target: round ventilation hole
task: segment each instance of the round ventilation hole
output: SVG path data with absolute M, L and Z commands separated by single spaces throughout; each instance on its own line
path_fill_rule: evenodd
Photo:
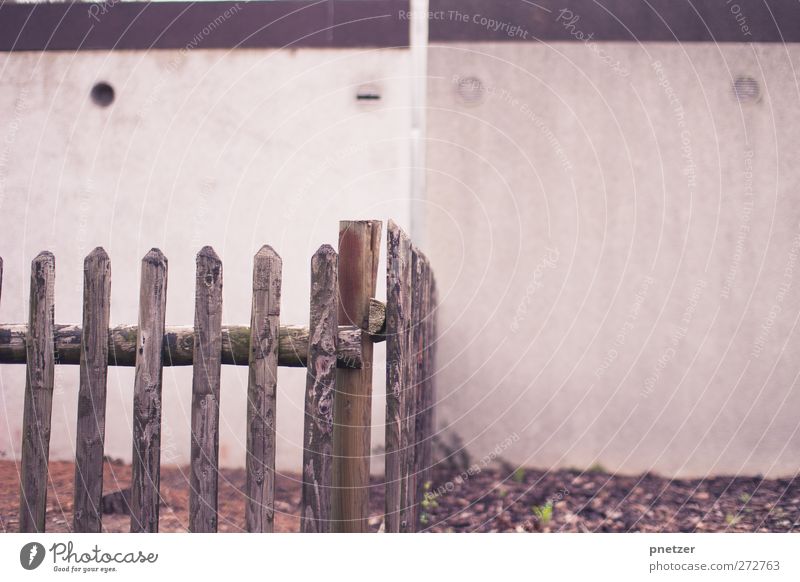
M 458 80 L 456 91 L 461 101 L 466 104 L 476 104 L 482 101 L 484 94 L 484 86 L 480 79 L 476 77 L 463 77 Z
M 758 83 L 754 78 L 747 76 L 739 76 L 733 81 L 732 90 L 734 96 L 739 102 L 746 103 L 750 103 L 757 102 L 760 97 L 760 88 Z
M 107 107 L 113 103 L 115 96 L 114 88 L 109 84 L 105 82 L 97 82 L 92 88 L 90 95 L 93 102 L 100 107 Z

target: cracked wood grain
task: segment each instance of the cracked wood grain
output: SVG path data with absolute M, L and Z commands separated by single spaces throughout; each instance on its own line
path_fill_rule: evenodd
M 104 441 L 105 432 L 108 355 L 108 335 L 110 315 L 111 268 L 109 257 L 103 248 L 97 247 L 84 260 L 83 320 L 81 345 L 76 442 L 76 457 L 74 491 L 73 528 L 75 532 L 99 533 L 101 529 L 102 509 Z
M 167 259 L 159 249 L 153 249 L 142 259 L 141 272 L 135 377 L 134 385 L 132 474 L 131 499 L 131 532 L 157 532 L 159 519 L 162 392 L 162 352 L 165 324 L 167 281 Z
M 386 340 L 386 412 L 385 461 L 385 532 L 390 533 L 400 532 L 401 498 L 401 485 L 403 477 L 403 416 L 405 395 L 408 389 L 408 370 L 405 364 L 410 350 L 411 264 L 411 244 L 409 238 L 395 222 L 389 221 L 387 228 L 387 294 L 385 334 Z
M 272 532 L 274 528 L 274 500 L 277 367 L 279 363 L 279 342 L 278 338 L 282 279 L 282 259 L 270 246 L 265 245 L 255 254 L 253 272 L 253 293 L 251 314 L 247 416 L 246 491 L 245 519 L 247 532 Z
M 44 532 L 48 475 L 48 464 L 54 382 L 54 301 L 55 259 L 52 253 L 43 250 L 32 262 L 31 273 L 29 314 L 26 343 L 27 368 L 24 404 L 20 478 L 20 533 Z
M 303 473 L 301 527 L 301 532 L 322 533 L 331 531 L 332 468 L 334 412 L 334 398 L 336 383 L 336 338 L 338 302 L 338 263 L 336 251 L 330 245 L 324 245 L 313 255 L 311 263 L 310 331 L 306 382 L 303 453 Z
M 218 520 L 219 420 L 221 364 L 221 346 L 223 269 L 221 260 L 210 246 L 205 246 L 198 254 L 196 260 L 194 339 L 191 418 L 191 453 L 189 531 L 200 533 L 216 533 Z

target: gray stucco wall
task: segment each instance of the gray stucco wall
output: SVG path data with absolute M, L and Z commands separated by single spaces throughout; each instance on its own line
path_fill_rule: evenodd
M 691 476 L 714 473 L 795 474 L 800 456 L 798 426 L 800 347 L 797 325 L 800 314 L 800 207 L 798 203 L 800 102 L 796 74 L 800 51 L 796 45 L 510 42 L 436 45 L 429 48 L 427 237 L 442 296 L 438 415 L 445 441 L 457 433 L 474 456 L 497 449 L 513 463 L 587 468 L 597 462 L 609 470 Z M 738 101 L 731 87 L 735 77 L 753 78 L 761 91 L 756 99 Z M 739 85 L 744 94 L 752 89 L 747 80 Z
M 6 260 L 0 319 L 7 322 L 26 321 L 31 258 L 44 248 L 56 253 L 56 321 L 62 323 L 81 321 L 82 259 L 95 245 L 104 245 L 112 259 L 112 324 L 137 321 L 139 262 L 150 247 L 159 246 L 169 258 L 167 325 L 193 323 L 194 254 L 205 244 L 213 245 L 224 262 L 224 323 L 249 323 L 253 253 L 268 242 L 284 257 L 282 319 L 285 323 L 307 324 L 310 257 L 321 243 L 337 244 L 339 219 L 393 218 L 408 228 L 410 173 L 409 50 L 207 50 L 180 51 L 0 53 L 0 181 L 0 254 Z M 182 463 L 188 461 L 191 369 L 167 368 L 164 375 L 163 463 Z M 279 370 L 278 429 L 278 469 L 299 469 L 301 456 L 304 369 Z M 220 459 L 226 466 L 243 466 L 247 370 L 225 366 L 223 370 Z M 133 369 L 110 369 L 106 452 L 114 458 L 130 459 Z M 19 457 L 24 380 L 24 366 L 0 366 L 0 456 Z M 52 459 L 73 458 L 78 367 L 58 366 L 51 447 Z M 383 368 L 376 367 L 373 446 L 383 443 Z M 88 98 L 96 81 L 107 81 L 117 90 L 114 105 L 101 109 Z M 356 101 L 357 89 L 365 83 L 382 95 L 380 101 Z M 377 454 L 372 468 L 382 472 L 382 457 Z M 379 277 L 379 296 L 385 296 L 385 278 Z M 383 361 L 383 345 L 376 347 L 376 361 Z
M 225 323 L 249 321 L 251 256 L 262 243 L 270 243 L 284 256 L 284 322 L 307 322 L 308 258 L 321 242 L 335 243 L 339 218 L 393 218 L 410 228 L 432 258 L 441 290 L 438 423 L 444 442 L 459 436 L 475 457 L 496 450 L 511 462 L 545 466 L 603 467 L 628 472 L 652 470 L 673 476 L 714 473 L 789 474 L 797 469 L 798 349 L 800 217 L 794 194 L 798 181 L 796 45 L 510 43 L 431 46 L 428 51 L 427 110 L 414 112 L 411 56 L 409 50 L 170 51 L 1 54 L 0 111 L 0 252 L 6 264 L 0 319 L 15 322 L 26 318 L 30 259 L 43 247 L 57 256 L 56 320 L 79 322 L 82 257 L 100 243 L 112 254 L 112 323 L 136 321 L 139 260 L 151 246 L 160 246 L 170 259 L 168 324 L 191 323 L 195 251 L 212 243 L 225 262 Z M 190 369 L 168 369 L 165 374 L 164 463 L 186 462 L 189 444 Z M 300 458 L 303 370 L 280 369 L 278 468 L 298 469 Z M 223 368 L 221 460 L 227 466 L 243 465 L 246 370 Z M 107 454 L 129 460 L 133 370 L 111 369 Z M 1 366 L 0 455 L 18 456 L 24 379 L 22 366 Z M 51 458 L 73 457 L 77 367 L 58 367 Z M 376 365 L 373 411 L 374 471 L 382 471 L 384 369 Z M 99 109 L 87 96 L 97 80 L 109 81 L 117 91 L 113 106 Z M 737 101 L 730 86 L 736 77 L 751 77 L 759 87 L 757 99 Z M 357 102 L 354 93 L 364 83 L 380 90 L 381 101 Z M 410 167 L 427 147 L 426 176 Z M 427 137 L 413 129 L 427 114 Z M 378 296 L 385 293 L 381 262 Z M 427 195 L 413 193 L 427 181 Z

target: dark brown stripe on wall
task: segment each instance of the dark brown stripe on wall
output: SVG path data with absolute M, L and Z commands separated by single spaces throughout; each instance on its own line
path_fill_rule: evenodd
M 700 41 L 723 42 L 800 42 L 800 2 L 793 0 L 429 0 L 429 37 L 431 42 L 506 41 L 635 41 L 695 42 Z
M 109 0 L 99 3 L 15 4 L 3 3 L 0 7 L 0 51 L 81 50 L 125 49 L 130 50 L 198 48 L 353 47 L 388 47 L 407 46 L 409 41 L 408 0 L 307 0 L 182 2 L 123 2 L 119 0 Z

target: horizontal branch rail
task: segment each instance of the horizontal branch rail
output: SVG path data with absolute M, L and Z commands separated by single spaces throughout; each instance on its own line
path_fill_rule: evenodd
M 309 329 L 303 326 L 281 325 L 279 332 L 278 365 L 286 367 L 305 367 L 308 354 Z M 193 364 L 194 344 L 194 328 L 190 326 L 166 326 L 163 347 L 163 366 L 188 366 Z M 135 366 L 136 357 L 137 325 L 120 325 L 109 329 L 109 366 Z M 249 362 L 250 326 L 222 326 L 222 364 L 247 366 Z M 0 324 L 0 364 L 26 364 L 26 344 L 27 324 Z M 55 342 L 56 364 L 67 365 L 79 365 L 82 328 L 79 324 L 55 324 Z M 362 330 L 352 326 L 340 326 L 338 331 L 337 356 L 339 368 L 360 368 L 362 364 L 361 342 Z

